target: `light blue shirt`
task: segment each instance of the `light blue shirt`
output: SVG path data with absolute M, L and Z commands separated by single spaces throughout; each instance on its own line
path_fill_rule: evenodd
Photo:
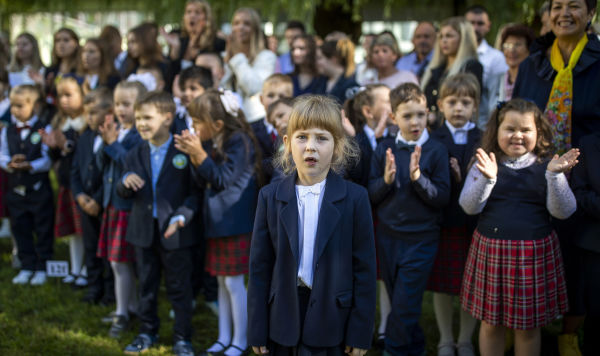
M 157 219 L 156 190 L 156 186 L 159 176 L 162 167 L 170 145 L 172 141 L 172 135 L 170 135 L 168 140 L 160 146 L 155 146 L 149 142 L 150 150 L 150 160 L 152 180 L 153 200 L 153 217 Z
M 294 70 L 294 66 L 291 60 L 291 56 L 290 52 L 288 52 L 283 54 L 278 58 L 279 64 L 279 72 L 283 74 L 289 74 L 293 72 Z
M 418 76 L 423 73 L 425 68 L 429 63 L 433 54 L 432 50 L 422 62 L 418 62 L 418 58 L 416 53 L 414 51 L 400 58 L 396 63 L 396 68 L 400 70 L 405 70 L 409 71 Z

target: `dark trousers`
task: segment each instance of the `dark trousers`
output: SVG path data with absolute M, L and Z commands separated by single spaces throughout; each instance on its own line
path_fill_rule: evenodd
M 191 247 L 190 251 L 192 264 L 193 268 L 192 273 L 192 280 L 193 296 L 194 300 L 201 292 L 204 296 L 205 301 L 209 302 L 216 301 L 218 296 L 218 285 L 216 277 L 211 275 L 205 269 L 206 243 L 206 239 L 202 239 L 200 243 Z
M 392 235 L 378 230 L 380 266 L 383 279 L 391 301 L 391 310 L 387 323 L 385 339 L 385 351 L 394 356 L 415 355 L 422 355 L 425 350 L 425 339 L 424 334 L 419 324 L 423 297 L 436 254 L 439 240 L 439 232 L 428 233 Z
M 298 287 L 298 294 L 300 323 L 301 323 L 300 327 L 301 333 L 298 345 L 292 347 L 281 345 L 271 340 L 267 346 L 270 352 L 269 354 L 273 356 L 340 356 L 344 355 L 345 345 L 341 345 L 334 347 L 314 347 L 306 345 L 302 343 L 302 333 L 304 325 L 305 316 L 307 311 L 311 293 L 310 289 L 306 287 Z
M 135 253 L 140 285 L 140 300 L 139 304 L 140 322 L 140 333 L 146 333 L 157 336 L 160 325 L 157 310 L 158 296 L 162 270 L 164 269 L 167 295 L 175 314 L 174 333 L 173 337 L 175 342 L 180 340 L 191 341 L 192 298 L 191 275 L 192 268 L 190 248 L 185 248 L 170 250 L 164 249 L 160 242 L 160 233 L 156 220 L 154 226 L 154 240 L 152 246 L 146 248 L 135 246 Z
M 107 260 L 102 258 L 97 257 L 98 244 L 101 225 L 101 212 L 97 218 L 87 214 L 80 209 L 81 221 L 81 225 L 82 229 L 85 255 L 85 264 L 87 269 L 88 291 L 88 295 L 93 296 L 95 300 L 99 300 L 105 294 L 108 300 L 114 300 L 114 278 L 112 274 L 112 270 Z
M 51 189 L 49 184 L 43 183 L 41 187 L 36 191 L 27 192 L 26 196 L 21 196 L 16 193 L 11 191 L 7 192 L 6 201 L 10 217 L 11 227 L 18 249 L 18 256 L 22 264 L 22 269 L 34 271 L 38 270 L 42 271 L 46 271 L 46 261 L 52 259 L 54 238 L 53 236 L 54 216 L 54 203 Z

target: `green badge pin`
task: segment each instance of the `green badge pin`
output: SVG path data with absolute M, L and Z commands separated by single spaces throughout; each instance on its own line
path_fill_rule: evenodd
M 172 162 L 174 167 L 178 169 L 184 169 L 187 165 L 188 161 L 187 157 L 183 154 L 178 154 L 173 158 Z
M 37 132 L 33 132 L 30 137 L 30 142 L 35 145 L 39 143 L 41 140 L 41 135 Z

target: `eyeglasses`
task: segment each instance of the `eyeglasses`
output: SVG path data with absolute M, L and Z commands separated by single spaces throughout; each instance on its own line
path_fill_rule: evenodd
M 516 42 L 518 43 L 505 43 L 502 45 L 502 49 L 505 50 L 517 50 L 521 49 L 525 47 L 525 44 L 520 42 Z

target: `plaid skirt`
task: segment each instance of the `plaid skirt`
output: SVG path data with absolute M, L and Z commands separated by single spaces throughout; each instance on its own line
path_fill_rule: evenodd
M 127 231 L 128 219 L 130 212 L 117 210 L 110 204 L 103 212 L 100 234 L 98 242 L 97 257 L 105 258 L 109 261 L 120 262 L 133 262 L 135 259 L 134 247 L 125 240 Z
M 60 186 L 59 188 L 57 206 L 55 218 L 54 234 L 56 238 L 68 236 L 73 234 L 82 236 L 81 215 L 75 200 L 70 189 Z
M 206 265 L 205 270 L 214 276 L 219 275 L 231 276 L 243 274 L 247 274 L 249 270 L 250 237 L 246 234 L 233 236 L 207 239 Z
M 543 239 L 522 241 L 513 240 L 489 239 L 475 230 L 466 264 L 461 293 L 461 307 L 479 320 L 483 320 L 492 325 L 501 325 L 512 329 L 527 330 L 541 327 L 550 323 L 560 315 L 567 311 L 568 305 L 565 277 L 559 243 L 555 231 Z
M 5 205 L 4 199 L 6 192 L 8 184 L 7 180 L 8 178 L 7 173 L 3 170 L 0 169 L 0 218 L 3 218 L 8 216 L 8 210 L 6 206 Z
M 428 282 L 427 289 L 431 291 L 453 295 L 460 295 L 464 269 L 468 254 L 472 236 L 469 232 L 467 228 L 463 227 L 445 228 L 441 230 L 441 236 L 435 261 Z

